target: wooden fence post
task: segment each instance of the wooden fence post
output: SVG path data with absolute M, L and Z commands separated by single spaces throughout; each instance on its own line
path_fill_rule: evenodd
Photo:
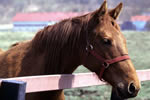
M 11 80 L 3 80 L 1 84 L 0 91 L 0 100 L 25 100 L 25 96 L 26 86 L 26 82 Z

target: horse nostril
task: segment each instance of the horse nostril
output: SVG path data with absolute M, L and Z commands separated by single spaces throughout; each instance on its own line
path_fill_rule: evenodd
M 136 91 L 136 87 L 135 87 L 134 83 L 130 83 L 128 87 L 128 90 L 129 94 L 134 95 Z

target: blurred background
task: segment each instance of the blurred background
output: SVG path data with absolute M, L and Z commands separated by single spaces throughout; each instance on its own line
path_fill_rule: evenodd
M 99 8 L 103 1 L 104 0 L 0 0 L 0 46 L 3 50 L 7 50 L 11 44 L 21 41 L 28 40 L 32 39 L 38 30 L 44 27 L 44 26 L 51 25 L 63 19 L 72 17 L 82 15 L 88 12 L 93 11 Z M 124 6 L 120 16 L 118 20 L 117 20 L 127 40 L 127 44 L 130 56 L 137 70 L 138 69 L 150 69 L 150 5 L 150 0 L 108 0 L 108 8 L 113 8 L 121 2 L 123 2 Z M 111 93 L 111 86 L 93 86 L 91 87 L 79 88 L 73 89 L 69 89 L 65 90 L 66 100 L 109 100 Z M 150 82 L 148 81 L 146 82 L 142 82 L 142 88 L 139 94 L 136 98 L 130 99 L 128 100 L 150 100 Z M 89 71 L 82 66 L 80 66 L 74 73 L 88 72 Z

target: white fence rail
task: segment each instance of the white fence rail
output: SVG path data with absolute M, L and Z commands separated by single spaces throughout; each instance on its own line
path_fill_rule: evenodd
M 98 85 L 104 85 L 105 83 L 99 80 L 95 73 L 80 73 L 78 74 L 71 74 L 55 75 L 45 75 L 37 76 L 21 77 L 12 78 L 4 79 L 3 79 L 0 81 L 5 80 L 14 80 L 27 82 L 26 91 L 26 93 L 36 92 L 52 90 L 64 89 L 73 88 L 89 86 Z M 139 70 L 137 71 L 139 78 L 141 81 L 145 81 L 150 80 L 150 69 L 146 70 Z

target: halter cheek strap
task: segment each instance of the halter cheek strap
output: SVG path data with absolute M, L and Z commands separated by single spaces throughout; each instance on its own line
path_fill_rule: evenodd
M 92 48 L 89 52 L 101 62 L 101 68 L 102 66 L 99 77 L 101 81 L 102 79 L 102 77 L 105 70 L 106 69 L 112 64 L 115 63 L 129 59 L 131 58 L 127 55 L 120 56 L 109 60 L 107 60 L 103 58 L 95 52 L 94 53 L 93 47 L 91 44 L 90 47 L 91 45 L 90 49 L 92 46 Z

